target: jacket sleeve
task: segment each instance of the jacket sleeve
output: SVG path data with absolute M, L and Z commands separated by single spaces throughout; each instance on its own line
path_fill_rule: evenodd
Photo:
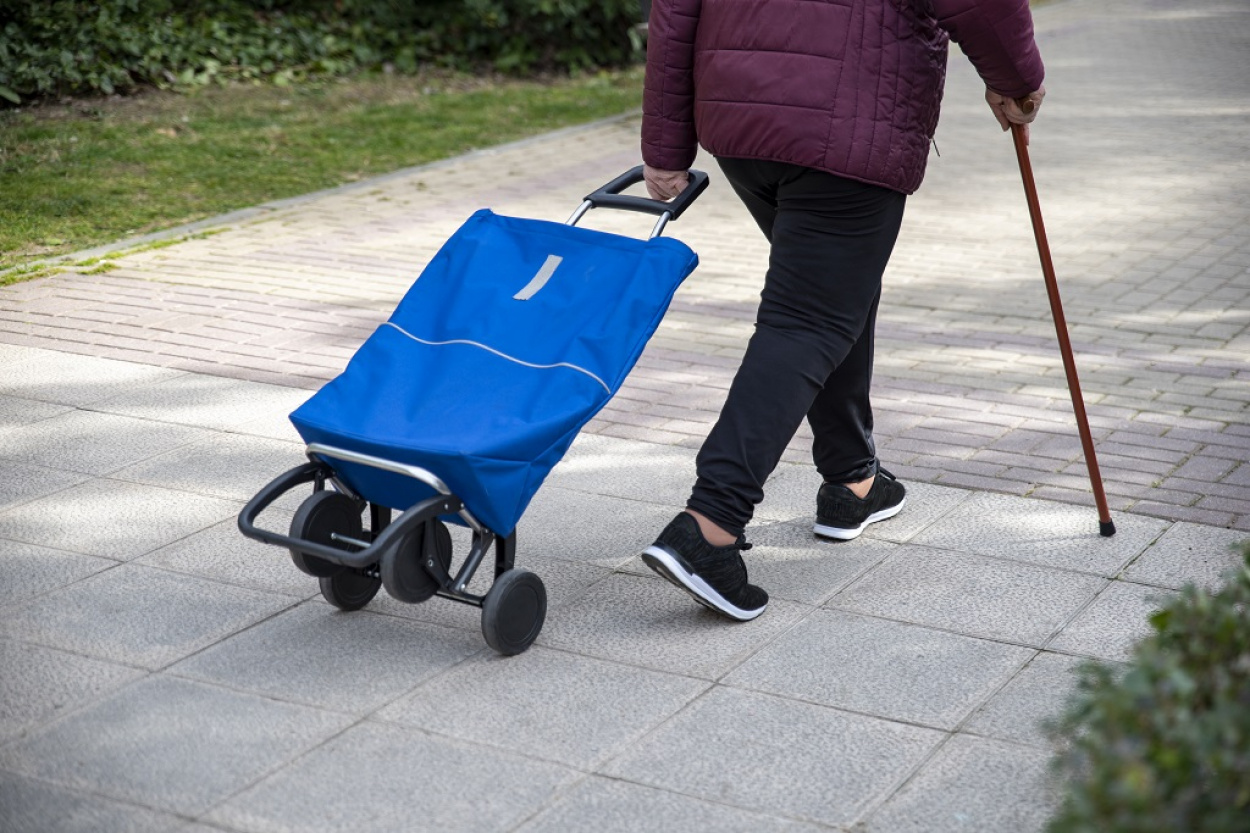
M 687 170 L 693 162 L 697 151 L 697 137 L 694 122 L 694 45 L 702 0 L 653 0 L 648 27 L 647 59 L 644 89 L 642 135 L 642 157 L 647 165 L 666 170 Z
M 932 0 L 934 15 L 941 27 L 945 29 L 968 57 L 987 86 L 997 92 L 1016 99 L 1037 90 L 1042 84 L 1045 70 L 1034 39 L 1033 21 L 1027 0 Z

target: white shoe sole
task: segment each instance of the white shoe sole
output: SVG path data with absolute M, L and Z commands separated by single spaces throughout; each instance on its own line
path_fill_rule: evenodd
M 899 513 L 906 503 L 906 496 L 897 505 L 880 510 L 870 515 L 857 528 L 843 528 L 827 526 L 816 522 L 813 528 L 814 534 L 826 538 L 840 540 L 851 540 L 858 537 L 868 525 L 890 518 Z
M 673 555 L 664 548 L 653 545 L 642 552 L 642 560 L 655 572 L 689 594 L 696 601 L 713 611 L 740 621 L 750 621 L 762 614 L 766 608 L 767 604 L 756 610 L 744 610 L 731 603 L 697 575 L 686 570 Z

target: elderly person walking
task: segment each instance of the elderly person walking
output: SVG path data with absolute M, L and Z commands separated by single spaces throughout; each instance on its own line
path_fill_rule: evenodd
M 812 427 L 814 462 L 824 481 L 816 497 L 815 534 L 830 539 L 851 540 L 868 525 L 897 515 L 905 503 L 905 488 L 877 462 L 870 397 L 875 325 L 884 272 L 902 221 L 905 199 L 920 186 L 939 113 L 949 40 L 959 43 L 987 86 L 986 100 L 1003 130 L 1033 121 L 1043 96 L 1043 72 L 1027 0 L 654 0 L 649 25 L 642 142 L 647 187 L 653 199 L 670 199 L 682 190 L 699 145 L 715 156 L 727 179 L 770 243 L 770 256 L 754 330 L 720 416 L 697 456 L 697 479 L 687 506 L 642 554 L 648 566 L 714 611 L 745 622 L 766 608 L 768 593 L 749 582 L 741 551 L 748 549 L 743 532 L 763 494 L 763 486 L 805 416 Z

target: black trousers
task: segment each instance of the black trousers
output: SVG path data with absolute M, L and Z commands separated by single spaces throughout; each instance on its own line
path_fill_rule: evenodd
M 763 487 L 805 416 L 814 434 L 813 461 L 826 482 L 856 482 L 878 471 L 870 399 L 875 323 L 884 271 L 901 228 L 905 194 L 787 163 L 738 159 L 718 159 L 724 174 L 770 242 L 770 257 L 754 331 L 719 418 L 697 456 L 697 480 L 688 504 L 731 533 L 741 535 L 763 495 Z

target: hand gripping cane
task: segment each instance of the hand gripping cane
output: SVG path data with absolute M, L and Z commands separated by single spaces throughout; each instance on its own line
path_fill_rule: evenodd
M 1100 520 L 1100 535 L 1109 537 L 1116 533 L 1109 511 L 1082 396 L 1042 216 L 1029 156 L 1024 125 L 1012 124 L 1011 130 L 1038 249 L 1052 314 L 1061 351 L 1066 377 Z M 1033 110 L 1033 102 L 1026 99 L 1018 102 L 1027 114 Z

